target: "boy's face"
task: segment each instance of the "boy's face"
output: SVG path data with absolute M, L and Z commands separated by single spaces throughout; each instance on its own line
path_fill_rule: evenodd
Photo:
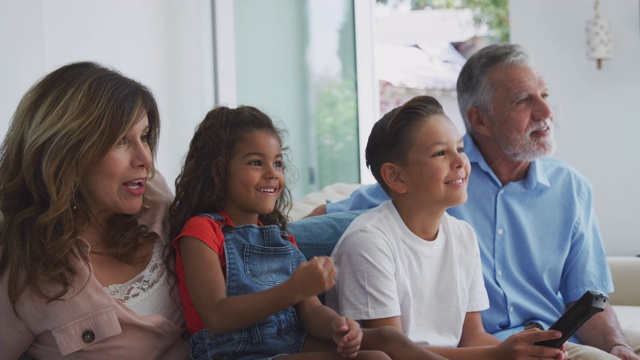
M 420 207 L 429 206 L 432 210 L 443 211 L 450 207 L 456 206 L 465 202 L 467 198 L 467 182 L 470 171 L 470 163 L 465 153 L 462 139 L 452 122 L 446 116 L 435 115 L 421 122 L 414 130 L 413 143 L 408 153 L 406 166 L 401 166 L 406 185 L 406 195 Z
M 244 136 L 242 141 L 238 142 L 234 148 L 234 154 L 229 162 L 227 170 L 227 193 L 224 205 L 224 209 L 236 225 L 247 224 L 256 224 L 259 214 L 267 214 L 273 211 L 277 200 L 280 196 L 285 186 L 284 165 L 280 142 L 276 136 L 267 131 L 254 130 Z

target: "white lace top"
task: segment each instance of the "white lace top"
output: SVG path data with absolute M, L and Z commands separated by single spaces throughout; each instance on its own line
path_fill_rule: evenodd
M 140 315 L 158 314 L 160 309 L 168 305 L 167 302 L 172 300 L 169 294 L 171 289 L 167 281 L 168 274 L 165 266 L 162 260 L 162 254 L 163 244 L 159 237 L 155 242 L 152 256 L 146 268 L 134 278 L 123 284 L 114 284 L 104 287 L 107 292 L 114 298 L 121 301 L 135 312 Z

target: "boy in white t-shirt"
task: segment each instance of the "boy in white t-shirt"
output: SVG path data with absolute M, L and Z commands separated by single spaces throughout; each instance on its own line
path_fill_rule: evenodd
M 564 346 L 560 349 L 534 345 L 537 341 L 558 338 L 562 335 L 556 331 L 529 330 L 514 335 L 502 342 L 484 331 L 480 311 L 488 308 L 489 304 L 483 280 L 478 246 L 474 231 L 469 224 L 445 213 L 447 208 L 465 203 L 467 183 L 470 170 L 469 160 L 464 152 L 463 141 L 452 122 L 447 118 L 437 100 L 428 96 L 418 96 L 388 113 L 373 126 L 366 149 L 366 161 L 375 178 L 391 199 L 355 219 L 347 229 L 333 251 L 332 257 L 338 269 L 337 286 L 325 295 L 327 304 L 344 316 L 359 320 L 365 328 L 392 326 L 399 328 L 412 340 L 425 346 L 430 350 L 451 359 L 524 359 L 530 357 L 554 359 L 565 359 Z

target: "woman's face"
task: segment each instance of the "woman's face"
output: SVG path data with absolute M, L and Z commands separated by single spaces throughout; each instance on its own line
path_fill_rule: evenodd
M 145 183 L 153 161 L 151 150 L 148 141 L 149 120 L 146 114 L 138 122 L 134 124 L 109 152 L 100 160 L 86 169 L 79 184 L 79 190 L 93 217 L 103 224 L 105 220 L 115 214 L 134 214 L 141 210 L 145 188 Z

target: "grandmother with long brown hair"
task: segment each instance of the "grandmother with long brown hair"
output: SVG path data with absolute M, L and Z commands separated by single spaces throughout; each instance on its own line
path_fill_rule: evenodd
M 167 210 L 173 196 L 162 176 L 153 170 L 159 132 L 159 113 L 154 97 L 146 87 L 114 70 L 94 63 L 82 62 L 64 66 L 43 77 L 24 95 L 18 106 L 0 152 L 0 352 L 2 359 L 15 359 L 24 355 L 40 359 L 107 359 L 184 359 L 188 357 L 188 344 L 184 340 L 184 322 L 177 295 L 173 296 L 167 277 L 171 276 L 162 261 L 162 249 L 168 238 Z

